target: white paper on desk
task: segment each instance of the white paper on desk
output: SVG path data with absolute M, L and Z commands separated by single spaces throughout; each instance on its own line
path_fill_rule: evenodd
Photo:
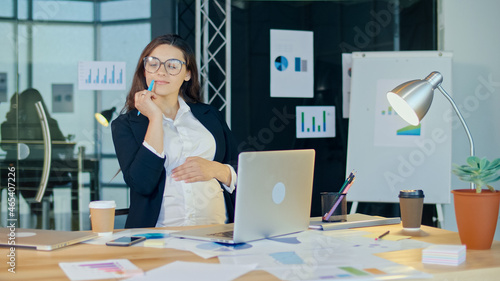
M 323 231 L 306 231 L 278 237 L 274 239 L 265 239 L 237 245 L 233 246 L 210 242 L 205 242 L 187 239 L 169 240 L 170 245 L 166 245 L 167 248 L 173 248 L 190 251 L 199 256 L 204 258 L 208 258 L 216 256 L 265 254 L 281 252 L 306 250 L 320 248 L 340 248 L 346 251 L 351 250 L 363 250 L 369 254 L 384 252 L 420 248 L 425 248 L 431 244 L 406 238 L 406 241 L 391 241 L 381 240 L 377 241 L 362 236 L 369 232 L 347 229 L 349 230 Z
M 219 261 L 223 264 L 258 264 L 257 269 L 265 270 L 281 279 L 288 280 L 310 280 L 330 278 L 346 278 L 358 280 L 364 278 L 375 279 L 370 270 L 380 275 L 402 278 L 411 277 L 425 278 L 427 275 L 410 267 L 400 265 L 372 255 L 376 253 L 415 248 L 420 248 L 427 243 L 406 239 L 406 241 L 376 241 L 362 236 L 368 232 L 356 230 L 336 230 L 327 232 L 321 231 L 308 231 L 296 236 L 301 243 L 296 245 L 290 244 L 287 248 L 280 251 L 269 252 L 280 248 L 275 246 L 262 251 L 256 251 L 239 255 L 231 252 L 227 255 L 219 255 Z M 260 240 L 250 244 L 259 245 Z M 357 273 L 366 275 L 356 277 Z
M 71 280 L 91 280 L 108 279 L 123 278 L 138 275 L 142 275 L 143 271 L 128 260 L 126 259 L 116 259 L 112 260 L 106 260 L 82 262 L 62 263 L 58 264 L 68 277 Z
M 97 238 L 83 242 L 87 244 L 104 245 L 108 242 L 115 239 L 125 236 L 132 236 L 140 234 L 153 233 L 157 233 L 168 234 L 176 231 L 169 230 L 157 229 L 146 229 L 138 228 L 136 229 L 129 229 L 121 231 L 116 232 L 109 236 L 101 236 Z M 132 246 L 143 246 L 141 241 L 141 243 L 135 244 Z
M 183 239 L 172 237 L 164 238 L 164 248 L 170 248 L 189 251 L 205 259 L 217 256 L 226 255 L 247 255 L 291 251 L 305 250 L 325 247 L 332 248 L 343 246 L 354 248 L 364 249 L 370 253 L 375 253 L 426 247 L 431 244 L 406 238 L 406 241 L 377 241 L 361 236 L 369 232 L 347 229 L 349 230 L 323 231 L 306 231 L 282 236 L 272 239 L 265 239 L 234 246 L 221 244 L 217 243 L 190 239 Z
M 255 269 L 257 265 L 228 265 L 208 263 L 202 263 L 177 261 L 149 271 L 142 276 L 137 276 L 126 280 L 130 281 L 159 280 L 170 280 L 197 281 L 201 280 L 208 281 L 227 281 L 235 279 Z
M 429 278 L 431 275 L 418 271 L 411 267 L 398 264 L 370 254 L 363 251 L 350 251 L 328 248 L 319 248 L 314 250 L 294 252 L 295 251 L 268 254 L 236 256 L 219 256 L 220 263 L 238 265 L 258 263 L 257 269 L 266 271 L 280 279 L 285 280 L 321 280 L 330 279 L 369 280 L 388 280 L 406 278 Z
M 308 249 L 320 247 L 321 243 L 318 242 L 318 238 L 324 240 L 320 233 L 309 231 L 303 231 L 305 232 L 295 233 L 278 237 L 259 240 L 248 243 L 245 243 L 233 245 L 228 245 L 212 242 L 203 242 L 192 240 L 197 242 L 193 244 L 185 244 L 186 249 L 204 258 L 225 255 L 244 255 L 264 253 L 269 253 L 301 249 Z M 331 239 L 327 242 L 320 241 L 324 244 L 327 243 L 332 246 L 336 242 Z
M 425 242 L 412 239 L 407 239 L 396 241 L 391 241 L 382 239 L 376 241 L 372 238 L 362 237 L 365 235 L 371 233 L 363 231 L 351 229 L 344 230 L 324 231 L 321 232 L 315 231 L 317 233 L 322 233 L 322 235 L 330 237 L 344 246 L 354 249 L 362 249 L 369 253 L 377 253 L 393 251 L 423 248 L 430 246 L 432 244 Z

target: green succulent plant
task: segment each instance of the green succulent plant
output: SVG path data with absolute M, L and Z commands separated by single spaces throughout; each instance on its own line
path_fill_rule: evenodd
M 483 187 L 486 187 L 490 190 L 494 192 L 496 190 L 488 184 L 500 180 L 500 174 L 496 174 L 500 169 L 500 157 L 490 162 L 485 158 L 481 159 L 475 156 L 471 156 L 467 158 L 467 165 L 461 165 L 453 164 L 452 172 L 459 177 L 459 179 L 467 182 L 471 182 L 475 183 L 476 187 L 476 193 L 480 193 Z

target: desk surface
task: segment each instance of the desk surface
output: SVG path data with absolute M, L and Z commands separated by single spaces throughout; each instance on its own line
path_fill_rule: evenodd
M 0 248 L 0 253 L 2 264 L 0 274 L 0 280 L 69 280 L 59 266 L 59 262 L 75 262 L 123 258 L 128 259 L 137 266 L 146 271 L 156 268 L 175 261 L 182 261 L 212 263 L 219 263 L 217 258 L 204 259 L 190 252 L 166 248 L 162 249 L 143 247 L 111 247 L 87 244 L 80 244 L 48 252 L 16 248 L 16 274 L 8 273 L 5 261 L 7 248 Z M 413 267 L 418 270 L 433 274 L 434 278 L 421 280 L 497 280 L 500 275 L 500 241 L 494 241 L 491 250 L 467 250 L 467 261 L 459 266 L 425 265 L 421 263 L 421 249 L 408 250 L 380 253 L 376 255 L 394 262 Z M 438 244 L 460 244 L 458 233 L 431 227 L 422 226 L 422 235 L 413 239 Z M 236 280 L 280 280 L 264 271 L 252 271 Z M 393 235 L 403 231 L 401 225 L 389 225 L 361 228 L 357 229 L 378 233 L 389 230 Z

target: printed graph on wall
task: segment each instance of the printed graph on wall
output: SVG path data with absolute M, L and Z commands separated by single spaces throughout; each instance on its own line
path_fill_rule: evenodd
M 314 93 L 313 84 L 314 71 L 313 57 L 313 32 L 309 31 L 279 30 L 271 29 L 270 34 L 270 97 L 289 97 L 312 98 Z
M 335 137 L 335 106 L 296 106 L 296 138 L 320 138 Z
M 125 66 L 126 66 L 125 62 L 89 61 L 81 61 L 78 65 L 78 90 L 125 90 L 126 86 L 125 75 L 126 71 Z

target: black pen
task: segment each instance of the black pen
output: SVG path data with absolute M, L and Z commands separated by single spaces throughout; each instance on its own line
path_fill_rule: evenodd
M 382 238 L 390 233 L 389 229 L 388 231 L 385 232 L 376 238 L 374 239 L 377 240 L 378 240 Z

